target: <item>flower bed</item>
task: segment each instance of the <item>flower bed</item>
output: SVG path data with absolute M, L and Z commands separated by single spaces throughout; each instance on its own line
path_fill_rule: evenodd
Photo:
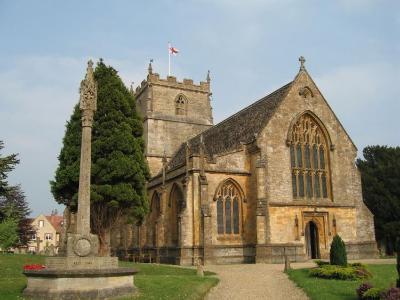
M 31 264 L 29 265 L 24 265 L 23 268 L 25 270 L 41 270 L 46 268 L 46 266 L 45 265 L 37 264 Z
M 375 287 L 368 283 L 362 283 L 356 290 L 357 296 L 358 294 L 358 299 L 363 300 L 400 300 L 400 288 L 393 287 L 388 289 L 384 289 Z

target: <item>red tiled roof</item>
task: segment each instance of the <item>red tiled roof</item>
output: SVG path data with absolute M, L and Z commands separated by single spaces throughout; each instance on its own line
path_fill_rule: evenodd
M 62 229 L 63 221 L 63 216 L 59 215 L 52 215 L 48 216 L 45 216 L 55 229 L 57 233 L 61 233 Z

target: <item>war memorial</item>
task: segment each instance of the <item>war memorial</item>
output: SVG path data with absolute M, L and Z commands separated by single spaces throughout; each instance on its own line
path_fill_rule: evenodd
M 118 257 L 98 256 L 99 241 L 98 236 L 91 233 L 90 222 L 90 185 L 91 163 L 91 139 L 93 120 L 97 102 L 97 87 L 93 73 L 93 62 L 89 60 L 85 79 L 81 82 L 80 93 L 80 109 L 82 113 L 82 136 L 79 183 L 78 206 L 76 217 L 76 233 L 67 233 L 66 242 L 65 256 L 47 257 L 45 262 L 46 268 L 42 270 L 25 270 L 24 273 L 28 279 L 27 286 L 23 293 L 24 297 L 32 299 L 102 299 L 130 295 L 135 291 L 134 279 L 135 269 L 118 267 Z

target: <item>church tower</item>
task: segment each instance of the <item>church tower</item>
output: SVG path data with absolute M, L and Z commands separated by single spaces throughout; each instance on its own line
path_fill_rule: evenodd
M 151 63 L 149 63 L 147 79 L 142 81 L 141 85 L 137 87 L 134 93 L 136 101 L 136 108 L 141 114 L 143 120 L 145 147 L 145 155 L 150 169 L 151 177 L 156 175 L 161 171 L 164 156 L 168 161 L 178 149 L 180 145 L 192 137 L 202 132 L 213 125 L 212 109 L 210 102 L 211 91 L 210 90 L 210 77 L 208 72 L 206 81 L 199 84 L 194 84 L 192 79 L 184 79 L 181 83 L 173 76 L 169 76 L 165 79 L 160 79 L 159 74 L 153 72 Z

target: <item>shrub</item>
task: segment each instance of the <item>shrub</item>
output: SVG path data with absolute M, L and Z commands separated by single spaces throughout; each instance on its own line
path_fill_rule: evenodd
M 397 253 L 397 269 L 398 275 L 397 284 L 397 288 L 400 288 L 400 236 L 399 238 L 398 236 L 396 245 L 397 251 L 396 249 Z
M 319 267 L 320 267 L 324 265 L 328 265 L 331 264 L 327 261 L 318 260 L 314 261 Z
M 373 287 L 370 283 L 362 283 L 356 290 L 357 296 L 358 294 L 358 299 L 363 299 L 363 297 L 364 293 Z
M 310 276 L 328 279 L 351 280 L 363 279 L 368 278 L 372 275 L 365 269 L 361 267 L 353 267 L 349 266 L 345 267 L 334 265 L 323 265 L 320 267 L 311 269 L 309 272 Z
M 365 300 L 377 300 L 381 299 L 381 297 L 383 290 L 381 288 L 377 288 L 371 287 L 373 288 L 368 289 L 363 295 L 362 299 Z
M 366 267 L 366 265 L 358 262 L 354 263 L 349 263 L 348 266 L 357 267 L 367 268 Z
M 330 250 L 330 264 L 333 265 L 346 266 L 347 264 L 347 255 L 345 245 L 343 241 L 340 237 L 339 235 L 335 235 L 332 242 Z
M 399 300 L 400 298 L 400 288 L 392 287 L 394 288 L 391 288 L 382 294 L 384 300 Z

